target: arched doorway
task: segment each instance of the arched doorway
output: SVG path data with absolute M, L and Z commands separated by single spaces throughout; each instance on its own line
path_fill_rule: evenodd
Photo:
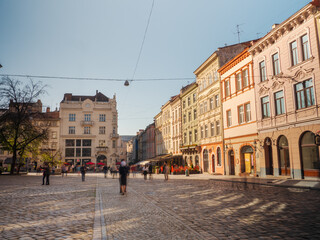
M 228 153 L 229 170 L 229 175 L 235 175 L 235 171 L 234 158 L 234 151 L 232 150 L 231 149 Z
M 212 171 L 215 172 L 215 156 L 216 155 L 212 154 Z
M 199 156 L 197 154 L 195 157 L 195 166 L 199 166 Z
M 208 172 L 208 167 L 209 163 L 208 158 L 208 152 L 206 148 L 203 152 L 203 170 L 204 172 Z
M 104 155 L 99 155 L 97 158 L 97 163 L 107 163 L 107 157 Z
M 242 173 L 246 173 L 248 174 L 253 173 L 254 169 L 253 154 L 253 149 L 252 147 L 247 145 L 241 148 L 241 171 Z
M 315 134 L 312 132 L 308 131 L 308 132 L 303 133 L 301 138 L 300 139 L 300 153 L 301 165 L 302 177 L 319 177 L 320 164 L 319 157 L 319 149 L 317 145 L 315 143 Z
M 279 137 L 277 146 L 278 148 L 279 169 L 279 174 L 282 175 L 286 176 L 290 176 L 290 166 L 289 149 L 288 142 L 287 138 L 283 135 Z
M 266 175 L 273 175 L 273 166 L 272 149 L 272 142 L 270 138 L 268 137 L 267 137 L 264 142 L 264 147 L 265 159 Z

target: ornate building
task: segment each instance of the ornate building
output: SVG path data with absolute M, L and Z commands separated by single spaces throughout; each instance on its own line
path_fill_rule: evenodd
M 315 143 L 315 136 L 320 129 L 320 114 L 319 110 L 320 92 L 319 49 L 319 5 L 317 0 L 307 5 L 280 24 L 276 24 L 269 33 L 252 46 L 249 50 L 253 56 L 254 67 L 253 72 L 255 83 L 255 94 L 257 106 L 257 125 L 259 137 L 257 143 L 257 159 L 260 163 L 261 176 L 271 175 L 278 176 L 285 176 L 297 179 L 315 177 L 319 178 L 320 172 L 319 148 Z
M 199 140 L 198 125 L 197 100 L 197 91 L 198 86 L 196 82 L 195 82 L 183 87 L 180 91 L 180 96 L 182 108 L 182 119 L 181 123 L 182 127 L 182 143 L 180 149 L 182 152 L 184 161 L 190 166 L 199 166 L 200 162 L 200 156 L 198 150 L 199 150 L 198 146 Z
M 198 89 L 197 95 L 198 95 L 198 117 L 199 126 L 198 130 L 200 134 L 199 143 L 201 147 L 201 156 L 201 168 L 203 172 L 207 172 L 221 174 L 225 174 L 223 138 L 222 123 L 222 114 L 220 84 L 220 78 L 217 70 L 235 56 L 246 48 L 246 44 L 237 44 L 220 48 L 216 51 L 195 70 L 194 73 L 197 79 Z
M 118 151 L 118 122 L 117 105 L 115 95 L 112 100 L 103 94 L 97 91 L 95 96 L 76 96 L 69 93 L 65 94 L 63 99 L 60 104 L 60 117 L 61 121 L 60 126 L 60 143 L 63 161 L 73 164 L 80 164 L 90 162 L 96 163 L 101 162 L 107 163 L 109 165 L 114 165 L 121 160 Z
M 240 53 L 218 70 L 221 77 L 222 102 L 223 108 L 223 120 L 224 142 L 226 169 L 226 174 L 231 175 L 248 174 L 256 176 L 257 172 L 255 153 L 255 147 L 254 143 L 257 138 L 256 118 L 254 89 L 253 68 L 252 58 L 247 48 Z M 260 167 L 257 171 L 260 172 Z

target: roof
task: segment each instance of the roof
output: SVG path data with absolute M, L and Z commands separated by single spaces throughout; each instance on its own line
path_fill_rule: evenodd
M 105 102 L 109 102 L 109 98 L 105 96 L 105 95 L 100 92 L 97 92 L 96 95 L 92 96 L 78 95 L 72 95 L 72 93 L 65 93 L 64 95 L 64 99 L 60 102 L 62 103 L 68 101 L 83 101 L 87 99 L 92 100 L 90 101 Z

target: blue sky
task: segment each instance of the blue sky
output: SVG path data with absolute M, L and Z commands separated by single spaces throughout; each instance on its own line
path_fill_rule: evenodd
M 152 3 L 153 0 L 0 0 L 0 63 L 4 66 L 0 70 L 0 74 L 41 75 L 92 78 L 131 79 L 134 71 Z M 141 56 L 134 79 L 179 78 L 194 78 L 193 71 L 219 47 L 237 43 L 236 25 L 240 25 L 240 40 L 245 41 L 264 36 L 274 23 L 280 23 L 311 1 L 300 0 L 241 0 L 218 1 L 214 0 L 155 0 L 153 11 Z M 109 97 L 116 93 L 119 113 L 119 134 L 124 135 L 133 134 L 153 122 L 153 117 L 159 112 L 162 105 L 172 96 L 178 94 L 181 88 L 194 80 L 157 81 L 131 82 L 130 87 L 125 87 L 123 82 L 66 80 L 54 79 L 36 79 L 48 85 L 47 92 L 41 99 L 45 106 L 58 107 L 64 93 L 70 92 L 76 95 L 94 95 L 97 89 Z

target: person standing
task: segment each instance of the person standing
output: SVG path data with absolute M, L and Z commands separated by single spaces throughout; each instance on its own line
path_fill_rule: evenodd
M 169 167 L 165 161 L 163 168 L 165 179 L 166 180 L 168 180 L 169 171 Z
M 85 164 L 83 164 L 80 169 L 80 170 L 82 177 L 82 181 L 85 181 L 85 177 L 86 171 L 87 170 Z
M 128 172 L 128 168 L 126 166 L 126 162 L 123 160 L 122 159 L 119 170 L 120 186 L 120 194 L 124 195 L 126 192 L 127 178 Z
M 62 165 L 61 170 L 62 176 L 63 178 L 65 173 L 66 174 L 67 170 L 66 166 L 64 165 Z M 67 176 L 68 175 L 66 175 L 66 176 Z
M 46 179 L 46 185 L 50 185 L 49 184 L 50 168 L 48 164 L 46 163 L 44 168 L 43 169 L 43 179 L 42 184 L 43 186 Z
M 145 165 L 142 170 L 143 171 L 144 179 L 145 180 L 147 180 L 147 176 L 148 170 L 147 166 Z
M 105 166 L 103 167 L 104 177 L 105 178 L 107 178 L 108 168 L 109 167 Z
M 149 176 L 149 180 L 153 179 L 152 178 L 152 166 L 150 163 L 148 168 Z

